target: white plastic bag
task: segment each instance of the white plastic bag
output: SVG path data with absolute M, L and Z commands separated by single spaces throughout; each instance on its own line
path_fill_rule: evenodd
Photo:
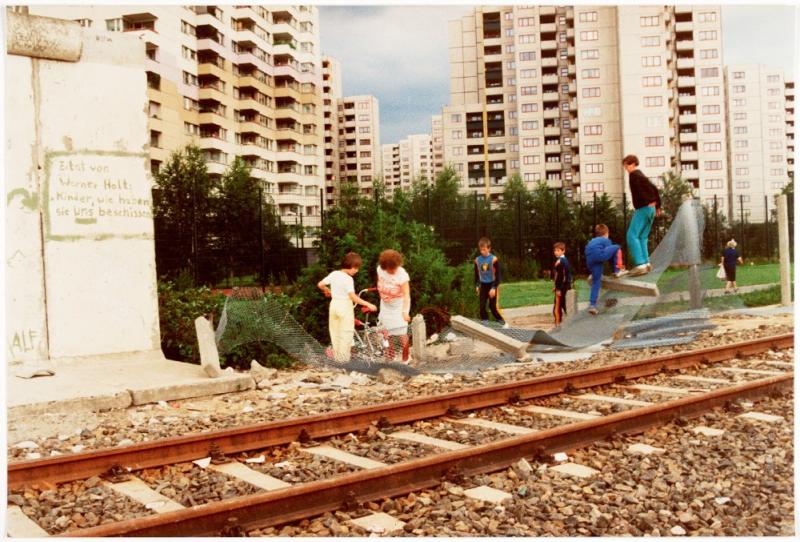
M 723 264 L 721 264 L 723 263 L 719 264 L 718 272 L 716 274 L 717 279 L 726 280 L 727 278 Z

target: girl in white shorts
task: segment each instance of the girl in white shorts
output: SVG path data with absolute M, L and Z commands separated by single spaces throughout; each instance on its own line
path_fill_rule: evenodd
M 403 258 L 399 252 L 390 249 L 382 251 L 379 257 L 379 265 L 377 269 L 377 287 L 381 300 L 380 304 L 379 321 L 386 329 L 389 336 L 389 347 L 387 355 L 390 359 L 394 357 L 394 345 L 391 337 L 398 337 L 402 348 L 402 362 L 408 363 L 409 355 L 408 324 L 410 320 L 410 277 L 402 266 Z

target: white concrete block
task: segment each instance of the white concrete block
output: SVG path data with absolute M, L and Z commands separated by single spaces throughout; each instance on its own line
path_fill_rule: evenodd
M 747 419 L 772 423 L 783 421 L 785 417 L 758 412 L 748 412 L 743 414 L 738 415 L 737 417 Z
M 654 403 L 652 403 L 645 401 L 621 398 L 610 396 L 600 395 L 587 393 L 575 396 L 576 399 L 591 401 L 602 402 L 634 406 L 648 406 Z
M 491 429 L 506 433 L 522 435 L 538 432 L 536 429 L 497 422 L 480 418 L 447 418 L 446 421 L 453 423 Z
M 176 502 L 153 490 L 145 483 L 140 479 L 134 478 L 128 481 L 117 483 L 111 483 L 104 480 L 103 485 L 118 493 L 122 494 L 152 510 L 157 513 L 162 513 L 180 510 L 184 508 L 180 503 Z
M 43 538 L 51 536 L 36 523 L 25 515 L 19 506 L 15 505 L 9 505 L 6 512 L 7 523 L 6 524 L 6 536 L 14 538 Z
M 400 431 L 398 432 L 393 432 L 388 435 L 391 438 L 424 444 L 435 447 L 448 450 L 458 450 L 468 448 L 468 446 L 457 442 L 439 439 L 432 437 L 423 434 L 405 431 Z
M 691 393 L 690 389 L 660 386 L 643 384 L 634 384 L 626 387 L 643 391 L 663 394 L 672 395 L 686 395 Z
M 484 501 L 495 504 L 499 504 L 505 501 L 513 499 L 513 496 L 509 493 L 484 485 L 465 490 L 464 493 L 467 497 L 478 500 Z
M 399 520 L 385 513 L 381 512 L 355 519 L 349 521 L 354 524 L 371 533 L 378 534 L 391 534 L 402 530 L 405 524 L 405 522 Z
M 600 416 L 585 413 L 538 406 L 534 405 L 530 406 L 518 407 L 520 410 L 545 415 L 580 420 L 588 420 L 595 419 Z
M 641 454 L 645 455 L 656 454 L 663 454 L 666 450 L 662 448 L 655 447 L 645 444 L 641 443 L 637 443 L 628 447 L 627 452 L 633 454 Z
M 751 369 L 732 367 L 722 367 L 718 370 L 725 372 L 733 374 L 750 374 L 754 375 L 775 376 L 786 374 L 782 371 L 776 371 L 756 369 Z
M 587 478 L 599 473 L 597 470 L 586 466 L 574 463 L 566 463 L 554 466 L 549 469 L 570 476 L 582 478 Z
M 693 428 L 693 432 L 697 434 L 701 434 L 705 436 L 712 437 L 716 437 L 721 435 L 725 433 L 725 431 L 720 429 L 712 428 L 704 426 L 698 426 Z
M 272 490 L 285 488 L 292 486 L 289 483 L 252 469 L 241 463 L 235 462 L 220 464 L 221 465 L 209 464 L 208 469 L 216 471 L 244 481 L 254 486 L 267 490 Z
M 222 372 L 219 359 L 219 355 L 211 322 L 201 315 L 194 320 L 197 336 L 202 368 L 207 375 L 213 378 L 221 376 Z
M 731 380 L 724 379 L 705 377 L 689 375 L 678 375 L 671 378 L 677 380 L 691 382 L 697 382 L 715 384 L 720 384 L 724 385 L 731 384 Z
M 384 467 L 388 464 L 353 454 L 327 446 L 317 446 L 319 447 L 301 448 L 302 451 L 313 454 L 322 456 L 365 469 L 371 469 Z
M 775 361 L 766 361 L 765 363 L 772 366 L 784 369 L 794 369 L 795 365 L 794 364 L 789 362 Z

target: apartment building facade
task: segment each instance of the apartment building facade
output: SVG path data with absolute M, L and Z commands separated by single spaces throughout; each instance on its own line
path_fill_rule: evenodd
M 325 183 L 325 207 L 335 204 L 338 187 L 340 166 L 339 157 L 339 125 L 338 104 L 342 97 L 341 64 L 337 59 L 329 56 L 322 57 L 324 143 L 325 165 L 324 169 Z
M 382 144 L 382 178 L 387 192 L 391 194 L 394 190 L 402 188 L 401 184 L 400 167 L 400 144 Z
M 719 7 L 672 6 L 483 6 L 449 24 L 451 83 L 450 105 L 443 108 L 445 163 L 452 163 L 463 180 L 463 188 L 496 200 L 510 175 L 518 174 L 529 187 L 541 181 L 580 200 L 592 199 L 594 193 L 604 192 L 618 198 L 628 189 L 620 161 L 626 153 L 639 155 L 642 170 L 657 182 L 666 170 L 682 171 L 701 197 L 711 194 L 725 195 L 727 171 L 720 21 Z
M 786 81 L 785 86 L 785 102 L 786 124 L 787 148 L 787 175 L 791 183 L 794 179 L 794 156 L 795 152 L 794 145 L 794 81 Z
M 362 195 L 372 195 L 374 180 L 382 173 L 382 153 L 380 139 L 380 116 L 378 99 L 372 95 L 347 96 L 339 100 L 337 107 L 339 130 L 339 180 L 356 182 Z
M 444 142 L 443 138 L 444 134 L 442 115 L 432 115 L 431 120 L 431 135 L 432 149 L 433 171 L 434 176 L 438 175 L 444 168 Z
M 406 190 L 410 189 L 413 183 L 418 180 L 432 182 L 435 178 L 434 154 L 431 134 L 411 134 L 396 144 L 388 144 L 382 146 L 383 160 L 383 178 L 388 190 L 392 190 L 399 188 Z
M 788 167 L 791 154 L 787 128 L 788 116 L 786 100 L 786 83 L 783 71 L 755 64 L 727 66 L 725 71 L 728 116 L 730 120 L 728 138 L 730 165 L 731 198 L 729 213 L 737 221 L 743 218 L 750 222 L 763 222 L 775 207 L 774 196 L 780 193 L 789 181 Z
M 108 5 L 86 6 L 30 6 L 31 14 L 75 20 L 85 27 L 102 32 L 132 32 L 144 42 L 148 58 L 145 67 L 148 86 L 151 172 L 156 172 L 169 158 L 170 153 L 192 142 L 201 148 L 212 176 L 222 176 L 236 155 L 242 156 L 275 204 L 282 219 L 293 224 L 302 214 L 306 226 L 319 225 L 324 162 L 322 100 L 322 79 L 317 8 L 307 6 L 130 6 Z

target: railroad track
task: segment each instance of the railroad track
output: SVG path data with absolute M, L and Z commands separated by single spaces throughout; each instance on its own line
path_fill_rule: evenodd
M 84 453 L 11 463 L 7 470 L 10 491 L 36 487 L 52 490 L 54 484 L 90 479 L 106 472 L 103 489 L 139 500 L 143 516 L 65 532 L 66 536 L 211 536 L 226 531 L 233 534 L 294 521 L 360 503 L 400 495 L 441 484 L 442 480 L 501 470 L 526 457 L 545 462 L 552 454 L 580 447 L 610 436 L 640 432 L 652 426 L 699 415 L 717 406 L 729 406 L 739 399 L 775 393 L 792 387 L 793 374 L 780 367 L 741 359 L 773 349 L 793 348 L 793 333 L 626 363 L 351 410 Z M 247 494 L 187 507 L 155 491 L 171 485 L 152 473 L 177 463 L 184 474 L 203 470 L 244 481 Z M 302 457 L 325 457 L 334 477 L 292 484 L 281 478 L 278 460 L 266 467 L 264 455 L 302 461 Z M 358 454 L 366 448 L 355 444 L 373 439 L 388 439 L 395 447 L 410 446 L 407 456 L 383 461 Z M 132 472 L 150 483 L 136 477 L 126 480 Z M 281 449 L 277 456 L 269 450 Z M 593 387 L 592 393 L 580 392 Z

